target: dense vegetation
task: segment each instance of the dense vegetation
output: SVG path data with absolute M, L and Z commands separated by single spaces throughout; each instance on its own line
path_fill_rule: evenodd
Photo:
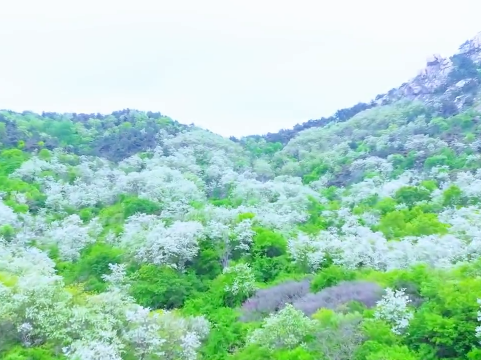
M 390 360 L 481 359 L 481 329 L 479 309 L 481 294 L 481 115 L 474 105 L 453 115 L 439 112 L 421 102 L 406 100 L 357 110 L 342 119 L 301 131 L 287 143 L 267 141 L 262 137 L 232 141 L 193 126 L 185 126 L 159 114 L 127 110 L 109 115 L 41 114 L 0 112 L 0 358 L 7 360 L 152 360 L 156 359 L 277 360 Z

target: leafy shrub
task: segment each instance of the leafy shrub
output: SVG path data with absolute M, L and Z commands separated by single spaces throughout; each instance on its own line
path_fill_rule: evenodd
M 13 343 L 14 344 L 20 341 L 17 330 L 14 324 L 9 321 L 3 320 L 0 323 L 0 334 L 2 334 L 0 337 L 0 356 L 7 349 L 11 347 Z
M 334 286 L 335 285 L 342 281 L 347 281 L 355 279 L 355 272 L 351 270 L 334 265 L 332 265 L 320 271 L 313 279 L 310 287 L 313 292 L 317 292 L 325 288 Z
M 127 218 L 137 213 L 154 214 L 160 211 L 161 207 L 157 204 L 147 199 L 143 199 L 132 196 L 121 196 L 121 202 L 123 205 L 124 213 L 124 217 Z
M 248 299 L 242 306 L 243 315 L 241 319 L 244 321 L 250 321 L 258 319 L 271 313 L 277 312 L 284 308 L 286 304 L 291 304 L 309 293 L 310 283 L 311 282 L 307 279 L 300 281 L 290 281 L 270 288 L 258 290 L 255 295 Z
M 253 239 L 253 245 L 251 250 L 252 258 L 252 267 L 257 281 L 267 282 L 271 281 L 277 277 L 281 272 L 289 267 L 290 261 L 286 255 L 287 247 L 287 240 L 280 234 L 270 230 L 262 228 L 255 228 L 256 234 Z
M 186 299 L 193 294 L 200 282 L 193 274 L 183 274 L 169 267 L 161 267 L 151 264 L 141 266 L 139 270 L 132 274 L 131 279 L 133 280 L 131 288 L 131 293 L 140 305 L 153 309 L 157 309 L 161 308 L 170 309 L 181 307 Z
M 3 238 L 8 241 L 12 240 L 15 234 L 15 229 L 11 226 L 7 224 L 7 225 L 0 226 L 0 238 Z
M 54 350 L 43 348 L 37 347 L 29 348 L 15 347 L 8 352 L 5 357 L 2 357 L 3 360 L 56 360 L 67 359 L 60 354 L 56 354 Z
M 102 276 L 103 275 L 110 272 L 109 264 L 116 264 L 121 262 L 123 254 L 121 250 L 110 245 L 102 243 L 96 243 L 83 249 L 79 261 L 75 263 L 61 263 L 58 265 L 60 274 L 63 275 L 67 284 L 79 282 L 84 283 L 85 289 L 89 291 L 100 292 L 104 291 L 107 287 L 107 284 L 103 281 Z
M 357 301 L 369 308 L 374 306 L 379 299 L 381 299 L 383 291 L 381 287 L 376 283 L 361 281 L 345 281 L 314 294 L 310 293 L 293 302 L 294 307 L 302 311 L 309 316 L 313 314 L 320 308 L 335 309 L 342 305 L 352 301 Z
M 358 313 L 343 315 L 330 310 L 323 309 L 312 317 L 319 321 L 320 325 L 314 336 L 315 340 L 308 344 L 308 348 L 314 350 L 318 353 L 323 354 L 323 358 L 327 360 L 344 359 L 353 359 L 356 352 L 366 337 L 361 328 L 362 320 L 362 316 Z
M 382 216 L 377 228 L 379 230 L 389 239 L 396 238 L 401 238 L 407 236 L 419 236 L 437 234 L 446 234 L 449 225 L 440 222 L 436 214 L 432 213 L 425 213 L 422 206 L 417 206 L 409 210 L 406 209 L 389 212 Z
M 19 168 L 24 161 L 28 159 L 28 154 L 25 153 L 18 149 L 7 149 L 9 150 L 4 150 L 0 152 L 0 175 L 7 175 L 12 174 L 15 170 Z
M 404 186 L 397 190 L 394 197 L 398 203 L 403 203 L 409 206 L 409 207 L 414 206 L 415 202 L 424 201 L 428 201 L 430 198 L 430 191 L 421 187 L 409 186 Z
M 308 318 L 300 311 L 289 304 L 276 314 L 272 314 L 264 320 L 262 327 L 254 330 L 247 338 L 247 343 L 254 344 L 258 344 L 264 347 L 271 349 L 285 348 L 292 349 L 305 341 L 310 335 L 315 328 L 316 322 Z

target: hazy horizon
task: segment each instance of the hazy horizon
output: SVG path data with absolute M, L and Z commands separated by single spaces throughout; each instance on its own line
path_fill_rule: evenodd
M 387 3 L 378 0 L 356 1 L 339 1 L 322 7 L 318 1 L 307 0 L 294 2 L 265 0 L 261 3 L 250 0 L 226 3 L 219 0 L 207 0 L 200 3 L 192 0 L 119 2 L 107 1 L 62 2 L 57 0 L 46 0 L 41 3 L 20 0 L 4 6 L 0 30 L 4 52 L 0 58 L 0 107 L 18 111 L 45 111 L 87 113 L 108 113 L 126 108 L 160 112 L 182 123 L 193 123 L 225 136 L 238 136 L 274 132 L 306 121 L 332 115 L 336 110 L 368 101 L 415 76 L 425 65 L 428 56 L 436 52 L 449 57 L 460 45 L 481 30 L 477 23 L 478 3 L 471 0 L 458 0 L 455 8 L 441 5 L 432 1 L 416 2 L 412 0 Z

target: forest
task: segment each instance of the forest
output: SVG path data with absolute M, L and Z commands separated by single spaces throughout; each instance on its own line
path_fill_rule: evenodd
M 71 114 L 0 111 L 0 358 L 6 360 L 371 360 L 481 360 L 481 112 L 478 99 L 454 112 L 443 112 L 422 101 L 403 99 L 374 106 L 364 104 L 335 114 L 335 119 L 293 131 L 286 141 L 258 136 L 230 140 L 193 125 L 184 125 L 162 114 L 127 109 L 109 114 Z M 457 71 L 455 80 L 474 73 Z

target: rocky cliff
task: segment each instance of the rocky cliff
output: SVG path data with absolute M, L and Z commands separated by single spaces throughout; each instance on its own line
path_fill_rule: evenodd
M 472 39 L 467 41 L 461 45 L 458 52 L 449 58 L 445 58 L 437 54 L 430 56 L 427 60 L 425 68 L 420 71 L 418 75 L 398 88 L 392 90 L 386 94 L 377 96 L 375 100 L 376 104 L 381 105 L 402 99 L 419 100 L 443 112 L 443 106 L 448 112 L 459 111 L 468 106 L 472 106 L 478 98 L 481 82 L 481 31 Z

